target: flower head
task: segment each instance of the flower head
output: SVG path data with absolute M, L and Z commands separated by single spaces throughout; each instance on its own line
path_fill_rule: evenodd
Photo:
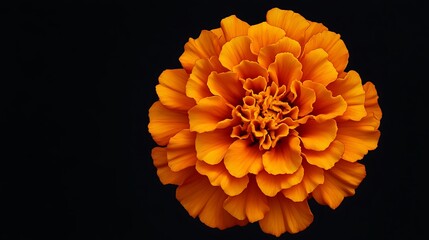
M 277 236 L 286 232 L 297 233 L 307 228 L 314 218 L 307 201 L 312 199 L 335 210 L 345 197 L 355 195 L 355 190 L 366 175 L 365 166 L 359 162 L 369 151 L 376 148 L 380 137 L 379 126 L 382 115 L 375 86 L 370 82 L 362 83 L 360 76 L 355 70 L 346 71 L 349 53 L 340 35 L 331 31 L 321 23 L 313 22 L 292 11 L 273 8 L 268 11 L 264 22 L 252 26 L 234 15 L 221 19 L 219 29 L 202 30 L 197 39 L 189 38 L 179 59 L 182 68 L 164 70 L 160 75 L 156 91 L 159 98 L 150 108 L 148 129 L 157 145 L 151 152 L 161 183 L 177 185 L 176 197 L 192 217 L 197 217 L 208 226 L 221 229 L 258 222 L 262 231 Z

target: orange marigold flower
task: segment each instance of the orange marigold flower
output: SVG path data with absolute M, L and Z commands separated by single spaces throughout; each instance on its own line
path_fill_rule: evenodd
M 164 70 L 160 75 L 156 91 L 159 98 L 150 108 L 148 129 L 157 145 L 151 152 L 161 183 L 177 185 L 176 197 L 192 217 L 197 217 L 208 226 L 221 229 L 258 222 L 263 232 L 277 236 L 286 232 L 297 233 L 307 228 L 314 220 L 307 200 L 313 199 L 318 203 L 336 209 L 346 197 L 354 195 L 356 189 L 366 175 L 365 166 L 358 162 L 371 150 L 376 149 L 380 135 L 379 128 L 382 115 L 375 86 L 370 82 L 362 83 L 360 76 L 355 70 L 346 71 L 349 53 L 340 35 L 331 31 L 321 23 L 309 21 L 299 14 L 289 10 L 273 8 L 266 13 L 266 21 L 251 26 L 234 15 L 221 19 L 219 28 L 202 31 L 197 39 L 189 38 L 179 59 L 182 68 Z

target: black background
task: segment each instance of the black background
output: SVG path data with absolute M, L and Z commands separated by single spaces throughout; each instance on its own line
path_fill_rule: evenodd
M 155 91 L 158 76 L 164 69 L 181 67 L 178 60 L 189 37 L 197 38 L 201 30 L 217 28 L 222 18 L 233 14 L 252 25 L 265 20 L 266 11 L 273 7 L 294 10 L 309 20 L 323 23 L 332 31 L 339 33 L 350 51 L 348 70 L 354 69 L 360 74 L 364 82 L 371 81 L 376 85 L 383 114 L 379 147 L 367 155 L 362 161 L 366 166 L 367 176 L 356 190 L 356 195 L 345 199 L 336 210 L 310 202 L 315 219 L 308 229 L 294 235 L 286 233 L 280 239 L 402 239 L 423 238 L 423 224 L 428 221 L 423 206 L 427 175 L 419 174 L 423 168 L 423 144 L 427 142 L 426 128 L 423 124 L 426 110 L 423 97 L 428 76 L 426 58 L 427 45 L 424 32 L 428 29 L 425 6 L 409 1 L 264 1 L 142 1 L 16 1 L 1 8 L 1 38 L 7 41 L 2 44 L 1 113 L 3 145 L 0 172 L 0 221 L 0 239 L 195 239 L 277 239 L 260 231 L 258 223 L 222 230 L 208 228 L 198 220 L 190 217 L 175 197 L 175 186 L 163 186 L 159 181 L 149 153 L 155 145 L 147 131 L 148 109 L 157 98 Z

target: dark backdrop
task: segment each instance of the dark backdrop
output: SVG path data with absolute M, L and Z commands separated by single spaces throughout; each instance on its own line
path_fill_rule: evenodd
M 309 228 L 295 235 L 283 234 L 282 239 L 409 239 L 423 236 L 423 225 L 427 218 L 422 208 L 427 175 L 419 174 L 423 168 L 423 143 L 427 143 L 423 97 L 427 79 L 424 32 L 428 29 L 425 6 L 411 1 L 402 2 L 389 1 L 176 1 L 146 1 L 16 1 L 1 8 L 1 38 L 6 41 L 2 47 L 1 103 L 2 137 L 7 141 L 2 144 L 3 156 L 0 161 L 0 221 L 0 239 L 174 239 L 277 239 L 260 231 L 258 224 L 251 224 L 222 231 L 208 228 L 197 219 L 191 218 L 175 198 L 175 187 L 162 185 L 159 181 L 149 153 L 155 145 L 147 130 L 149 106 L 157 99 L 155 91 L 158 76 L 163 69 L 180 67 L 178 59 L 188 38 L 198 36 L 201 30 L 219 27 L 221 19 L 233 14 L 252 25 L 265 20 L 266 11 L 273 7 L 294 10 L 309 20 L 323 23 L 331 30 L 340 34 L 348 47 L 350 56 L 348 68 L 359 72 L 364 82 L 371 81 L 376 85 L 383 114 L 379 147 L 367 155 L 362 162 L 366 165 L 367 176 L 356 190 L 356 195 L 347 199 L 335 210 L 315 204 L 311 205 L 315 218 Z

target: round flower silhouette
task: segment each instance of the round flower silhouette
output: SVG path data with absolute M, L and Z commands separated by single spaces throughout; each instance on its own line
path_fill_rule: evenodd
M 346 71 L 349 53 L 339 34 L 330 31 L 323 24 L 307 20 L 299 14 L 289 10 L 273 8 L 266 13 L 266 21 L 252 26 L 233 15 L 220 20 L 220 29 L 202 30 L 197 39 L 189 38 L 179 59 L 182 68 L 164 70 L 160 75 L 156 91 L 159 98 L 150 108 L 148 129 L 157 145 L 151 152 L 161 183 L 177 185 L 176 197 L 192 217 L 198 217 L 207 226 L 221 229 L 257 222 L 263 232 L 277 236 L 286 232 L 297 233 L 307 228 L 312 222 L 314 217 L 307 203 L 310 199 L 334 209 L 340 205 L 344 198 L 355 194 L 355 190 L 366 175 L 365 166 L 358 162 L 371 150 L 376 149 L 380 135 L 379 128 L 382 115 L 375 86 L 370 82 L 362 83 L 360 76 L 355 70 Z

